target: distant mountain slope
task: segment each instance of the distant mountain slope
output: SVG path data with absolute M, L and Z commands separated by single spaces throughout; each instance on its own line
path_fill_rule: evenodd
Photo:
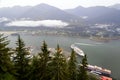
M 75 15 L 78 16 L 82 17 L 83 16 L 87 16 L 86 20 L 89 22 L 100 23 L 120 23 L 120 10 L 119 10 L 112 8 L 101 6 L 97 6 L 93 7 L 86 8 L 82 7 L 78 7 L 73 9 L 64 10 L 67 12 Z
M 120 10 L 120 4 L 115 4 L 108 7 L 118 9 Z
M 59 20 L 71 23 L 73 25 L 77 25 L 84 24 L 84 21 L 86 21 L 90 23 L 115 23 L 120 24 L 120 12 L 119 7 L 120 9 L 120 4 L 117 4 L 112 6 L 106 7 L 102 6 L 98 6 L 85 8 L 81 6 L 79 6 L 73 9 L 62 10 L 53 6 L 51 6 L 47 4 L 38 4 L 40 5 L 32 6 L 27 6 L 23 7 L 17 6 L 9 8 L 9 7 L 4 8 L 0 8 L 0 19 L 4 17 L 9 19 L 12 20 L 20 20 L 22 18 L 27 19 L 25 18 L 29 18 L 31 20 Z
M 120 24 L 120 11 L 116 11 L 118 10 L 110 12 L 109 12 L 105 14 L 92 19 L 91 20 L 90 22 L 99 23 L 111 23 Z
M 9 8 L 11 7 L 0 8 L 0 17 L 5 17 L 14 19 L 18 18 L 26 11 L 32 7 L 28 6 L 22 7 L 18 6 L 14 6 L 16 7 L 13 7 Z
M 55 7 L 51 6 L 47 4 L 40 4 L 35 6 L 31 6 L 19 7 L 21 6 L 10 7 L 0 8 L 0 18 L 4 17 L 9 19 L 16 20 L 24 19 L 37 20 L 59 20 L 68 22 L 72 24 L 76 24 L 77 23 L 79 24 L 84 22 L 85 21 L 81 18 L 75 15 L 65 12 L 65 11 Z
M 79 21 L 83 20 L 81 19 L 77 16 L 70 14 L 62 10 L 52 6 L 45 4 L 40 4 L 38 5 L 33 7 L 24 13 L 21 17 L 23 17 L 28 18 L 28 17 L 32 19 L 39 20 L 44 20 L 48 19 L 52 20 L 56 20 L 71 21 L 77 21 L 75 20 Z

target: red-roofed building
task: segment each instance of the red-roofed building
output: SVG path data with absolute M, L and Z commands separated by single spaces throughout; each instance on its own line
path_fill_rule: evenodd
M 100 80 L 112 80 L 112 78 L 104 76 L 102 76 L 101 75 Z

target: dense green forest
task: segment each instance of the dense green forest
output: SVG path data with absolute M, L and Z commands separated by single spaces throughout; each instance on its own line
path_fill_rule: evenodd
M 85 55 L 80 62 L 81 64 L 79 65 L 76 59 L 76 56 L 74 50 L 71 50 L 71 54 L 68 60 L 62 53 L 62 51 L 59 45 L 57 45 L 56 50 L 53 56 L 51 58 L 50 53 L 51 53 L 48 49 L 47 45 L 45 41 L 44 40 L 40 50 L 39 49 L 39 53 L 36 53 L 38 54 L 32 57 L 28 55 L 30 55 L 30 54 L 29 50 L 26 47 L 24 41 L 20 38 L 22 37 L 18 36 L 18 40 L 16 41 L 16 45 L 15 49 L 9 48 L 8 45 L 10 41 L 7 40 L 7 37 L 2 34 L 0 34 L 0 80 L 99 80 L 99 78 L 94 75 L 87 72 L 86 67 L 88 63 L 87 62 L 87 56 Z

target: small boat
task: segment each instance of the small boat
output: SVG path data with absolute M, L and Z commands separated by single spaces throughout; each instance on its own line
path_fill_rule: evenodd
M 18 33 L 12 33 L 11 36 L 18 36 L 20 34 Z

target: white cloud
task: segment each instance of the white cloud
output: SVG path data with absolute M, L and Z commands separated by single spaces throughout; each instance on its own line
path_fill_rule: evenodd
M 82 19 L 87 19 L 89 17 L 87 16 L 81 16 Z
M 9 21 L 11 20 L 5 17 L 1 17 L 0 20 L 0 22 L 4 22 Z
M 17 21 L 13 21 L 9 23 L 6 24 L 6 26 L 12 26 L 25 27 L 37 27 L 42 26 L 51 27 L 62 28 L 69 25 L 67 22 L 64 22 L 60 20 L 43 20 L 39 21 L 27 20 L 21 20 L 19 21 L 18 19 Z

